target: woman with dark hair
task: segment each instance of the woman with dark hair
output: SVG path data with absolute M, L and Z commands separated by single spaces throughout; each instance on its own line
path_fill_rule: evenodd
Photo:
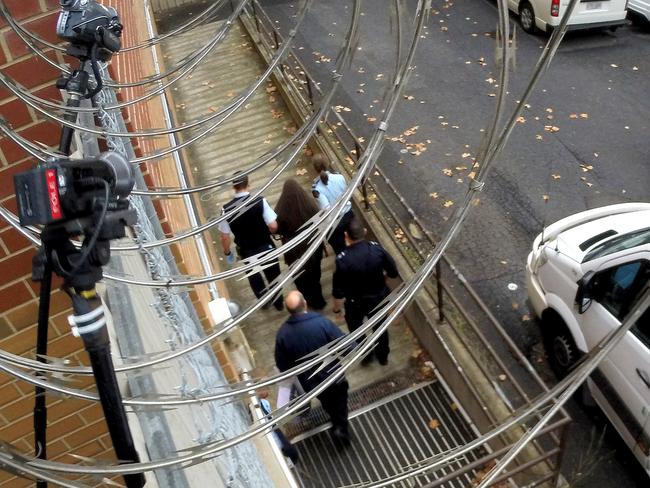
M 316 198 L 321 209 L 327 209 L 336 202 L 342 193 L 344 193 L 348 186 L 346 181 L 343 175 L 331 172 L 330 164 L 323 154 L 317 154 L 311 158 L 314 169 L 318 174 L 312 185 L 312 194 Z M 328 240 L 337 255 L 345 249 L 345 241 L 344 232 L 353 215 L 350 201 L 346 201 L 343 215 Z
M 302 226 L 319 211 L 318 205 L 300 185 L 295 179 L 289 178 L 285 182 L 275 210 L 278 215 L 277 219 L 278 227 L 277 233 L 280 234 L 282 242 L 286 243 L 295 237 L 300 231 Z M 326 302 L 323 296 L 320 282 L 321 274 L 321 263 L 323 248 L 319 246 L 302 268 L 299 275 L 295 280 L 295 285 L 305 298 L 310 308 L 320 310 L 326 306 Z M 284 254 L 285 264 L 290 265 L 299 259 L 307 250 L 309 244 L 307 239 Z

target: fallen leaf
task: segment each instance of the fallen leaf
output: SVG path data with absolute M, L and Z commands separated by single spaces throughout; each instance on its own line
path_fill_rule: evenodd
M 436 419 L 431 419 L 428 424 L 428 426 L 432 429 L 436 429 L 440 427 L 440 422 Z
M 548 202 L 550 199 L 549 195 L 545 195 L 547 194 L 543 195 L 542 196 L 543 200 L 546 202 Z
M 443 168 L 442 171 L 445 175 L 450 177 L 453 176 L 453 171 L 451 169 L 447 168 Z
M 588 117 L 589 117 L 587 113 L 581 113 L 580 116 L 580 118 L 584 119 L 588 119 Z
M 434 199 L 436 199 L 440 196 L 439 195 L 437 192 L 433 192 L 429 194 L 430 197 Z
M 376 121 L 377 120 L 376 117 L 368 117 L 367 120 L 368 122 L 372 122 L 371 123 Z
M 444 202 L 443 207 L 448 208 L 454 205 L 454 202 L 450 200 L 448 200 Z
M 552 178 L 556 180 L 561 178 L 561 175 L 557 174 L 551 174 Z
M 616 64 L 613 63 L 609 65 L 613 68 L 617 68 L 620 67 Z
M 303 168 L 299 168 L 301 169 L 296 170 L 295 174 L 298 176 L 302 176 L 308 173 L 307 169 Z
M 498 377 L 499 380 L 503 382 L 507 380 L 507 376 L 504 374 L 500 374 Z

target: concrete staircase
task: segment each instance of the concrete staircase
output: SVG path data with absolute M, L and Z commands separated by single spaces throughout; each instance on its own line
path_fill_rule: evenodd
M 248 166 L 257 159 L 285 141 L 296 126 L 275 85 L 269 82 L 261 86 L 247 103 L 213 133 L 191 146 L 187 153 L 192 176 L 197 185 L 223 175 L 229 175 L 242 167 Z M 236 23 L 223 43 L 191 74 L 178 81 L 172 93 L 178 125 L 219 109 L 248 86 L 264 72 L 265 65 L 240 24 Z M 271 374 L 275 368 L 274 353 L 275 333 L 286 317 L 286 313 L 272 309 L 260 312 L 246 322 L 243 330 L 254 353 L 257 373 L 263 376 Z M 391 358 L 389 366 L 372 365 L 347 376 L 353 389 L 376 382 L 400 371 L 408 364 L 415 347 L 415 339 L 400 319 L 392 329 Z M 196 29 L 188 34 L 175 37 L 162 46 L 166 64 L 171 66 L 208 41 L 220 24 L 212 23 Z M 288 168 L 264 194 L 273 208 L 286 178 L 294 177 L 308 190 L 313 176 L 308 164 L 308 158 L 302 157 L 295 166 Z M 231 198 L 232 190 L 230 186 L 202 194 L 201 202 L 206 217 L 219 215 L 223 204 Z M 256 300 L 245 278 L 226 282 L 230 295 L 244 307 Z M 330 248 L 330 255 L 322 260 L 322 285 L 325 298 L 331 298 L 331 280 L 334 269 L 334 257 Z M 274 164 L 270 163 L 248 176 L 253 190 L 263 184 L 275 173 Z M 219 255 L 218 234 L 215 228 L 213 239 Z M 276 397 L 272 390 L 270 398 Z

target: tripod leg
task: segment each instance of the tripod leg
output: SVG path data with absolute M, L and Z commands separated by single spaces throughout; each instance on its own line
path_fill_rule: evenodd
M 48 336 L 48 326 L 52 273 L 47 253 L 42 268 L 42 273 L 40 289 L 36 351 L 38 361 L 46 362 L 43 356 L 47 354 Z M 47 459 L 46 442 L 47 413 L 46 402 L 46 390 L 38 386 L 35 389 L 35 402 L 33 419 L 34 431 L 35 455 L 41 459 Z M 37 481 L 36 488 L 46 488 L 48 483 L 44 481 Z
M 121 462 L 139 462 L 139 457 L 134 444 L 128 423 L 110 353 L 110 344 L 101 301 L 95 289 L 74 293 L 68 290 L 72 300 L 75 314 L 71 319 L 74 334 L 82 337 L 86 350 L 89 355 L 90 360 L 104 414 L 117 458 Z M 141 488 L 145 483 L 145 478 L 142 473 L 125 475 L 124 480 L 128 488 Z

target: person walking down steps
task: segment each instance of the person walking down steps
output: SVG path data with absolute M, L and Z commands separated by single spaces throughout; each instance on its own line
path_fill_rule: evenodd
M 354 216 L 349 223 L 344 235 L 347 245 L 346 249 L 337 256 L 333 282 L 334 312 L 338 317 L 342 313 L 341 306 L 345 308 L 345 319 L 350 332 L 357 330 L 362 324 L 365 317 L 371 318 L 375 312 L 375 308 L 389 295 L 390 291 L 386 283 L 386 277 L 398 278 L 398 271 L 394 261 L 390 254 L 377 242 L 365 240 L 366 230 L 361 220 Z M 367 365 L 376 357 L 380 365 L 387 365 L 389 352 L 389 335 L 387 330 L 378 337 L 377 346 L 364 357 L 362 364 Z M 372 327 L 375 331 L 380 323 Z
M 284 244 L 292 240 L 302 230 L 302 226 L 318 213 L 319 209 L 317 204 L 311 196 L 300 185 L 295 179 L 289 178 L 285 182 L 275 210 L 277 214 L 278 231 Z M 319 246 L 304 265 L 294 281 L 297 288 L 303 295 L 312 309 L 319 310 L 324 309 L 327 303 L 322 293 L 321 282 L 321 261 L 323 253 L 323 246 Z M 310 239 L 307 239 L 284 254 L 285 263 L 289 266 L 303 256 L 310 244 Z
M 318 204 L 321 209 L 326 209 L 335 204 L 338 199 L 346 190 L 348 186 L 347 182 L 344 176 L 340 174 L 332 172 L 328 161 L 323 154 L 317 154 L 311 158 L 314 170 L 319 174 L 312 184 L 312 194 L 317 200 Z M 338 224 L 334 229 L 328 240 L 336 255 L 345 249 L 345 244 L 344 231 L 353 216 L 352 206 L 349 200 L 345 205 L 343 214 Z
M 309 311 L 307 302 L 299 291 L 293 290 L 286 297 L 286 307 L 291 315 L 284 323 L 277 332 L 275 348 L 275 357 L 276 365 L 281 372 L 285 372 L 303 361 L 310 354 L 331 342 L 345 335 L 333 322 L 316 312 Z M 332 421 L 332 428 L 331 435 L 341 448 L 350 445 L 350 436 L 348 418 L 348 381 L 343 377 L 331 385 L 317 396 L 323 408 Z M 305 392 L 311 391 L 328 378 L 332 368 L 337 368 L 338 364 L 329 366 L 317 372 L 317 367 L 312 368 L 298 375 L 298 379 Z
M 234 240 L 241 257 L 245 259 L 260 253 L 274 249 L 274 245 L 271 234 L 277 232 L 277 216 L 264 197 L 258 195 L 245 211 L 223 221 L 218 224 L 223 251 L 229 264 L 235 264 L 235 254 L 231 247 L 231 234 L 234 235 Z M 263 269 L 264 278 L 261 271 L 248 276 L 249 283 L 256 297 L 261 298 L 266 292 L 268 285 L 280 275 L 279 261 L 276 259 Z M 222 215 L 241 204 L 250 198 L 249 182 L 247 175 L 240 175 L 233 180 L 234 198 L 223 206 Z M 283 297 L 279 293 L 272 303 L 279 312 L 283 307 Z M 269 308 L 271 303 L 267 302 L 263 308 Z

